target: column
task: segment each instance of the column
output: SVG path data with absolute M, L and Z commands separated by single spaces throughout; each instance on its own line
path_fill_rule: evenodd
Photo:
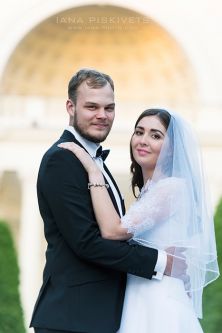
M 34 305 L 40 287 L 40 283 L 42 256 L 41 257 L 43 243 L 42 238 L 42 234 L 43 224 L 42 226 L 37 202 L 36 185 L 36 175 L 31 174 L 30 170 L 27 172 L 21 172 L 20 174 L 22 193 L 22 200 L 21 219 L 19 243 L 19 255 L 20 277 L 20 290 L 21 298 L 27 330 L 29 332 L 28 326 L 29 326 Z M 33 330 L 29 331 L 33 333 Z

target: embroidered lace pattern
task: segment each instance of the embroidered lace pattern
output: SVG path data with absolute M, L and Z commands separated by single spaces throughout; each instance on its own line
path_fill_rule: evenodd
M 128 230 L 128 233 L 132 233 L 134 237 L 135 237 L 150 229 L 152 229 L 156 223 L 162 222 L 170 218 L 169 213 L 174 214 L 177 208 L 179 208 L 178 201 L 185 187 L 184 182 L 182 179 L 174 177 L 162 179 L 155 183 L 149 180 L 144 186 L 141 191 L 140 195 L 136 201 L 131 205 L 128 211 L 125 216 L 121 218 L 122 226 Z M 172 211 L 172 203 L 175 207 Z

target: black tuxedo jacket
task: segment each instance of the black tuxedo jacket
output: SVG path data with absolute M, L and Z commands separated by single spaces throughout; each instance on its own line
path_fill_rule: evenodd
M 58 143 L 72 141 L 79 144 L 69 131 L 64 131 L 60 139 L 47 151 L 42 160 L 40 167 L 37 184 L 37 189 L 40 212 L 44 222 L 45 237 L 47 241 L 46 262 L 43 275 L 43 283 L 34 310 L 30 326 L 45 328 L 92 333 L 113 333 L 118 330 L 120 322 L 125 289 L 126 277 L 126 272 L 147 278 L 152 278 L 157 258 L 157 251 L 137 245 L 130 245 L 124 241 L 115 241 L 102 239 L 94 214 L 88 184 L 88 176 L 82 165 L 72 152 L 57 147 Z M 113 193 L 109 187 L 109 192 L 114 205 L 117 207 Z M 107 172 L 117 187 L 109 171 L 105 166 Z

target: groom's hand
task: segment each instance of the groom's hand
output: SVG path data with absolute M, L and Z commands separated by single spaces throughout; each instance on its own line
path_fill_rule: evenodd
M 167 263 L 166 268 L 164 274 L 168 276 L 174 277 L 180 279 L 184 282 L 185 288 L 187 290 L 188 290 L 190 285 L 190 281 L 189 277 L 186 272 L 187 268 L 186 258 L 184 254 L 182 253 L 187 249 L 180 247 L 182 248 L 174 247 L 170 247 L 165 250 L 167 254 Z

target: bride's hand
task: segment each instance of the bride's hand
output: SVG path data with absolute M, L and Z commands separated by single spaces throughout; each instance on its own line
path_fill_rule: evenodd
M 80 161 L 81 162 L 88 173 L 92 172 L 96 172 L 100 170 L 99 169 L 96 163 L 86 151 L 78 145 L 73 142 L 66 142 L 58 144 L 58 147 L 69 150 L 75 154 L 76 156 Z

